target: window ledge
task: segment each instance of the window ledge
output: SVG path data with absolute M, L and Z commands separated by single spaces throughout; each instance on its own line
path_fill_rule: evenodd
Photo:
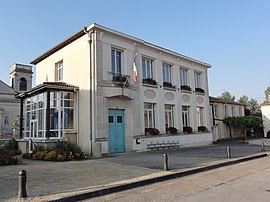
M 176 88 L 164 87 L 162 88 L 165 90 L 176 91 Z
M 195 92 L 196 94 L 201 95 L 205 95 L 205 93 Z
M 158 85 L 154 85 L 150 84 L 142 83 L 142 86 L 154 88 L 158 88 Z
M 191 91 L 185 90 L 181 90 L 182 93 L 187 93 L 191 94 L 193 92 Z

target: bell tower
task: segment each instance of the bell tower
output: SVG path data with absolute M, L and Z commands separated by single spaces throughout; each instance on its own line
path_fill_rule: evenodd
M 14 91 L 19 92 L 29 91 L 32 87 L 32 74 L 33 74 L 32 70 L 32 66 L 28 65 L 19 64 L 15 63 L 16 64 L 11 65 L 10 70 L 10 87 L 14 89 Z

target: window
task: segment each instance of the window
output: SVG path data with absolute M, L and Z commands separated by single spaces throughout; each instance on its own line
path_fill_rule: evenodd
M 167 82 L 171 83 L 171 66 L 168 64 L 163 63 L 162 65 L 163 75 L 163 82 Z
M 190 112 L 190 107 L 188 106 L 182 106 L 182 115 L 183 127 L 189 127 L 190 125 L 190 114 L 189 110 Z
M 144 103 L 144 120 L 145 128 L 155 128 L 155 104 L 151 103 Z
M 27 89 L 27 81 L 23 76 L 20 80 L 20 91 L 26 91 Z
M 50 92 L 50 138 L 62 138 L 63 131 L 67 131 L 74 128 L 74 93 L 64 92 L 58 92 Z M 26 105 L 25 126 L 25 137 L 29 137 L 41 139 L 45 139 L 46 129 L 46 116 L 47 92 L 40 94 L 36 95 L 27 99 L 25 105 Z
M 63 81 L 63 61 L 61 61 L 57 63 L 55 65 L 55 81 Z
M 218 118 L 218 105 L 215 104 L 214 107 L 214 117 L 217 118 Z
M 194 72 L 195 87 L 196 88 L 201 88 L 201 73 L 197 72 Z
M 180 69 L 180 86 L 188 85 L 187 84 L 187 71 L 189 70 L 181 68 Z
M 172 105 L 165 104 L 165 124 L 166 128 L 173 127 L 174 127 L 174 109 L 173 111 L 174 106 Z
M 153 76 L 152 73 L 152 60 L 144 58 L 143 57 L 142 62 L 143 78 L 144 79 L 151 78 L 151 80 Z
M 232 106 L 232 116 L 235 116 L 235 108 L 236 107 Z
M 201 107 L 196 107 L 196 112 L 197 124 L 198 128 L 199 126 L 203 126 L 203 108 Z
M 239 116 L 242 116 L 242 109 L 243 108 L 239 107 Z
M 228 106 L 225 106 L 225 117 L 228 117 Z
M 111 55 L 112 71 L 113 77 L 116 76 L 120 76 L 121 74 L 121 56 L 122 52 L 121 51 L 116 49 L 112 49 L 111 51 Z

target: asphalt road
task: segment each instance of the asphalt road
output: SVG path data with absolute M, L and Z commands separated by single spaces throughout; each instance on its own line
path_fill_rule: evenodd
M 199 201 L 216 202 L 216 201 L 223 202 L 228 202 L 226 201 L 235 202 L 258 201 L 270 201 L 270 157 L 267 157 L 250 161 L 201 173 L 186 177 L 154 184 L 126 191 L 95 198 L 87 201 L 96 202 L 115 201 L 120 202 L 135 201 L 139 202 L 140 201 L 176 201 L 195 202 Z

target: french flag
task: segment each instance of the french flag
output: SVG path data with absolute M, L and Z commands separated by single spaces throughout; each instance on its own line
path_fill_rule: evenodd
M 133 79 L 136 83 L 137 79 L 137 70 L 135 62 L 133 64 Z

